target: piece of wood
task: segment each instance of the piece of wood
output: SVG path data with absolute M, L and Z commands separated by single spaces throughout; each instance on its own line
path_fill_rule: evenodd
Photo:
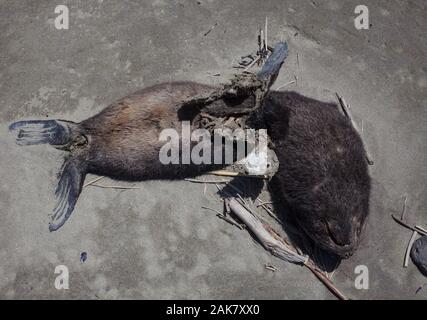
M 404 217 L 406 210 L 407 198 L 408 198 L 406 194 L 404 196 L 404 201 L 402 210 L 401 215 L 401 220 L 405 219 L 404 218 Z
M 273 90 L 278 90 L 288 85 L 296 83 L 296 82 L 297 81 L 294 80 L 290 81 L 280 86 Z
M 303 256 L 291 250 L 284 242 L 280 241 L 274 237 L 272 235 L 269 231 L 267 231 L 260 219 L 255 216 L 234 198 L 229 198 L 231 199 L 226 199 L 232 212 L 244 223 L 259 240 L 264 247 L 274 255 L 286 261 L 298 264 L 304 264 L 308 260 L 308 256 Z
M 228 183 L 232 180 L 201 180 L 190 178 L 185 178 L 184 181 L 196 183 L 214 184 L 219 183 Z
M 216 176 L 221 176 L 238 177 L 236 176 L 243 177 L 251 178 L 264 179 L 268 179 L 268 176 L 264 175 L 248 175 L 237 172 L 224 170 L 215 170 L 213 171 L 207 172 L 207 174 L 218 175 Z
M 420 226 L 416 225 L 415 228 L 420 234 L 425 233 L 427 234 L 427 230 L 424 228 Z
M 417 231 L 419 233 L 423 235 L 427 235 L 427 232 L 424 231 L 415 227 L 411 226 L 407 223 L 398 218 L 394 215 L 392 213 L 392 218 L 399 224 L 413 231 Z
M 89 182 L 83 185 L 83 188 L 89 186 L 98 181 L 104 178 L 106 176 L 101 176 L 97 178 L 93 180 L 92 180 Z
M 120 189 L 125 189 L 123 190 L 130 189 L 140 189 L 140 187 L 127 186 L 111 185 L 103 185 L 95 184 L 91 184 L 90 186 L 102 188 Z
M 326 275 L 315 266 L 314 262 L 307 257 L 309 256 L 301 255 L 294 251 L 274 230 L 245 208 L 238 202 L 236 198 L 225 199 L 229 204 L 231 211 L 242 221 L 261 243 L 263 247 L 275 256 L 285 261 L 306 266 L 334 295 L 343 300 L 349 300 L 333 283 Z
M 305 265 L 327 288 L 337 297 L 342 300 L 349 300 L 333 283 L 324 273 L 316 268 L 313 263 L 309 262 L 308 262 Z
M 203 206 L 201 207 L 204 209 L 209 210 L 214 212 L 217 213 L 216 216 L 235 226 L 241 230 L 243 230 L 243 227 L 241 225 L 234 221 L 230 219 L 225 215 L 219 211 L 215 209 Z
M 268 51 L 268 17 L 266 17 L 265 21 L 264 42 L 264 50 L 267 51 Z

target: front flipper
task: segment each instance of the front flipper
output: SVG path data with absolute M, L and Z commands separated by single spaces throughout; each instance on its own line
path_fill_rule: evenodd
M 73 211 L 75 205 L 82 189 L 84 178 L 86 173 L 84 171 L 79 160 L 75 158 L 71 158 L 65 162 L 55 193 L 58 200 L 49 224 L 49 231 L 57 231 L 68 219 Z
M 9 126 L 9 130 L 13 131 L 17 131 L 17 135 L 16 142 L 19 145 L 30 145 L 41 144 L 62 145 L 68 143 L 70 140 L 70 131 L 67 125 L 55 120 L 27 120 L 23 121 L 20 121 L 13 123 Z

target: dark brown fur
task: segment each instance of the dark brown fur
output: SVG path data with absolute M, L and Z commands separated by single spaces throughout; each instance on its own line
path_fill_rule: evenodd
M 196 175 L 201 172 L 209 169 L 214 166 L 176 165 L 163 165 L 159 160 L 159 150 L 165 144 L 159 140 L 160 131 L 167 128 L 175 128 L 180 134 L 181 130 L 181 121 L 188 120 L 179 116 L 178 112 L 183 102 L 195 95 L 212 91 L 213 87 L 190 82 L 179 82 L 167 84 L 161 84 L 142 90 L 123 99 L 111 105 L 98 114 L 80 123 L 81 132 L 88 137 L 88 145 L 80 155 L 87 167 L 88 172 L 124 179 L 136 180 L 157 179 L 176 179 L 191 175 Z
M 256 117 L 267 130 L 274 144 L 281 165 L 277 176 L 284 196 L 301 227 L 322 248 L 347 258 L 356 249 L 361 230 L 368 212 L 370 184 L 362 141 L 348 120 L 340 114 L 336 105 L 324 103 L 290 92 L 271 92 L 265 101 L 262 114 Z M 11 130 L 19 130 L 18 139 L 23 144 L 49 143 L 59 148 L 71 151 L 71 155 L 65 163 L 57 189 L 59 201 L 49 229 L 53 231 L 62 226 L 70 215 L 78 198 L 86 173 L 93 173 L 126 180 L 175 179 L 197 175 L 215 167 L 211 165 L 163 165 L 159 160 L 159 152 L 164 143 L 159 140 L 160 131 L 167 128 L 174 128 L 180 132 L 182 120 L 191 120 L 200 111 L 197 105 L 182 105 L 192 97 L 209 94 L 216 88 L 191 82 L 180 82 L 153 86 L 126 97 L 111 105 L 98 114 L 78 124 L 61 121 L 21 121 L 11 125 Z M 239 107 L 239 102 L 232 100 L 219 103 L 220 107 L 230 105 Z M 241 104 L 250 104 L 251 99 L 243 98 Z M 218 104 L 213 103 L 211 107 L 216 108 Z
M 264 108 L 264 119 L 269 134 L 274 144 L 280 165 L 277 177 L 284 197 L 290 206 L 301 228 L 322 248 L 335 253 L 342 257 L 349 257 L 357 247 L 362 229 L 369 210 L 370 180 L 362 141 L 348 119 L 342 115 L 335 104 L 325 103 L 305 97 L 294 92 L 272 92 L 266 100 Z

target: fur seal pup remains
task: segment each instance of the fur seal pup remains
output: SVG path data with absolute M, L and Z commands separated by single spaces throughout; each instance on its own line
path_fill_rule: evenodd
M 218 168 L 218 165 L 164 165 L 159 160 L 159 152 L 164 143 L 159 141 L 160 132 L 166 128 L 180 128 L 182 121 L 196 122 L 202 108 L 220 117 L 226 115 L 229 109 L 236 111 L 236 115 L 249 111 L 257 123 L 266 128 L 279 161 L 279 170 L 276 175 L 283 195 L 300 226 L 320 247 L 341 257 L 347 258 L 356 250 L 369 209 L 370 181 L 366 160 L 366 153 L 360 137 L 349 120 L 339 112 L 337 105 L 317 101 L 292 92 L 267 92 L 287 54 L 287 46 L 283 44 L 279 55 L 272 54 L 258 76 L 270 84 L 258 95 L 230 93 L 230 97 L 210 98 L 217 88 L 190 82 L 182 82 L 163 84 L 144 89 L 109 106 L 98 114 L 79 123 L 62 120 L 35 120 L 14 122 L 9 129 L 17 132 L 17 144 L 24 145 L 47 143 L 59 149 L 69 151 L 70 155 L 64 162 L 56 192 L 58 200 L 48 228 L 53 232 L 63 225 L 71 214 L 81 191 L 85 175 L 91 173 L 127 180 L 174 179 L 193 176 Z
M 356 250 L 369 208 L 370 182 L 363 143 L 348 119 L 340 113 L 337 105 L 322 102 L 308 98 L 294 92 L 273 92 L 268 94 L 261 109 L 262 126 L 266 128 L 279 161 L 279 170 L 276 174 L 282 193 L 300 226 L 321 248 L 343 257 L 348 257 Z M 122 99 L 90 118 L 79 123 L 62 120 L 40 120 L 20 121 L 12 124 L 9 129 L 17 131 L 17 144 L 24 145 L 47 143 L 59 149 L 69 151 L 70 155 L 64 162 L 56 192 L 59 200 L 48 228 L 53 231 L 61 227 L 71 214 L 81 191 L 85 175 L 91 173 L 127 180 L 172 179 L 195 176 L 218 167 L 214 165 L 162 165 L 159 160 L 159 151 L 163 144 L 158 138 L 162 128 L 180 128 L 182 120 L 192 120 L 196 111 L 182 113 L 181 103 L 190 97 L 212 91 L 214 87 L 188 82 L 180 82 L 153 86 Z
M 212 91 L 212 87 L 190 82 L 177 82 L 157 85 L 142 90 L 126 97 L 112 104 L 96 115 L 79 123 L 63 120 L 39 120 L 19 121 L 10 125 L 9 129 L 17 132 L 16 144 L 23 145 L 49 144 L 58 149 L 68 151 L 70 156 L 64 162 L 59 178 L 59 182 L 55 192 L 58 200 L 49 224 L 49 230 L 54 231 L 60 228 L 70 216 L 79 197 L 86 174 L 91 173 L 118 179 L 141 181 L 151 179 L 176 179 L 198 175 L 204 172 L 222 167 L 214 164 L 210 165 L 180 164 L 162 164 L 159 159 L 159 151 L 166 142 L 158 140 L 162 129 L 176 129 L 181 128 L 181 123 L 186 120 L 185 115 L 178 113 L 182 102 L 200 93 Z M 180 156 L 182 150 L 180 146 Z
M 344 258 L 351 256 L 357 248 L 365 221 L 369 210 L 370 184 L 371 185 L 363 142 L 349 119 L 342 114 L 336 104 L 322 102 L 305 97 L 296 92 L 271 92 L 264 101 L 263 116 L 267 131 L 274 145 L 273 149 L 276 153 L 280 164 L 276 176 L 282 193 L 299 225 L 314 242 L 322 248 Z
M 248 77 L 244 77 L 221 90 L 215 87 L 191 82 L 178 82 L 155 85 L 132 94 L 112 104 L 96 115 L 79 123 L 63 120 L 38 120 L 20 121 L 10 124 L 9 129 L 17 132 L 17 144 L 22 145 L 49 144 L 58 149 L 69 151 L 70 155 L 64 162 L 55 194 L 58 200 L 49 224 L 49 231 L 58 230 L 68 219 L 74 208 L 81 191 L 86 173 L 92 173 L 118 179 L 141 181 L 151 179 L 176 179 L 199 175 L 208 171 L 224 167 L 224 165 L 209 161 L 213 164 L 162 164 L 159 158 L 160 149 L 166 143 L 158 140 L 163 129 L 180 129 L 183 121 L 189 121 L 193 125 L 201 111 L 206 105 L 210 106 L 209 112 L 223 114 L 248 111 L 261 102 L 278 73 L 288 53 L 287 43 L 279 42 L 259 73 Z M 179 152 L 181 160 L 185 137 L 181 137 Z M 211 153 L 212 157 L 218 151 L 213 143 Z M 190 141 L 185 141 L 188 144 L 195 144 Z M 211 100 L 209 104 L 206 99 Z

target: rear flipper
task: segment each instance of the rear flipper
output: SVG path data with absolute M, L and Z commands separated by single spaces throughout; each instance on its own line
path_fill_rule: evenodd
M 68 219 L 73 211 L 74 207 L 81 192 L 84 179 L 86 174 L 81 164 L 83 164 L 76 158 L 71 158 L 64 163 L 64 164 L 58 185 L 56 189 L 55 194 L 58 200 L 49 224 L 49 231 L 57 231 Z
M 20 121 L 13 123 L 9 126 L 9 130 L 18 132 L 17 134 L 16 143 L 19 145 L 32 145 L 39 144 L 64 145 L 71 141 L 71 131 L 69 127 L 65 122 L 54 120 L 29 120 L 27 121 Z

